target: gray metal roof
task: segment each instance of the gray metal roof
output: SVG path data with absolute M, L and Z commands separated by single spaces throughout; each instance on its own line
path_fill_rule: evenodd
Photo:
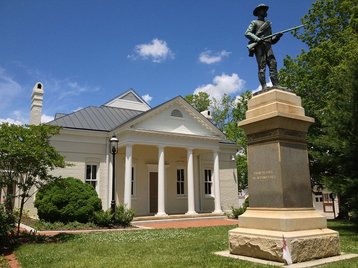
M 66 128 L 83 129 L 87 130 L 102 131 L 110 131 L 118 127 L 129 120 L 144 112 L 143 111 L 139 111 L 127 109 L 117 108 L 105 106 L 97 107 L 92 106 L 85 108 L 67 115 L 65 115 L 52 121 L 46 124 L 52 125 L 59 126 Z

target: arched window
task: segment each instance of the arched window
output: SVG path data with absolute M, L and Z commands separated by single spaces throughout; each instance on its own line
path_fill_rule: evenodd
M 173 111 L 172 109 L 171 116 L 175 117 L 179 117 L 182 118 L 183 116 L 182 112 L 180 110 L 176 109 L 174 109 Z

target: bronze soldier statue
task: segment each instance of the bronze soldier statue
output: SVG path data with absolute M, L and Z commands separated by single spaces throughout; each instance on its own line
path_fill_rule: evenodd
M 267 90 L 266 81 L 266 65 L 270 66 L 269 67 L 270 78 L 274 87 L 278 86 L 277 69 L 277 64 L 271 45 L 277 43 L 280 39 L 283 33 L 278 33 L 270 37 L 268 36 L 272 35 L 271 22 L 267 20 L 265 22 L 265 17 L 267 17 L 267 11 L 269 8 L 269 6 L 263 4 L 259 4 L 253 11 L 253 15 L 259 17 L 255 20 L 251 21 L 251 22 L 244 35 L 250 40 L 249 47 L 251 43 L 256 43 L 253 48 L 251 48 L 249 52 L 249 56 L 253 56 L 255 54 L 258 66 L 258 77 L 263 91 Z

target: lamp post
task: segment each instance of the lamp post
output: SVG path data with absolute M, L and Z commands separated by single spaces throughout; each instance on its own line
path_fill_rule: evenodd
M 335 202 L 336 194 L 334 193 L 330 193 L 330 197 L 332 201 L 332 205 L 334 216 L 334 220 L 336 218 L 335 207 Z
M 110 138 L 110 142 L 112 157 L 112 191 L 111 210 L 113 214 L 115 211 L 116 204 L 115 203 L 115 154 L 117 153 L 118 149 L 118 140 L 116 136 L 114 135 Z

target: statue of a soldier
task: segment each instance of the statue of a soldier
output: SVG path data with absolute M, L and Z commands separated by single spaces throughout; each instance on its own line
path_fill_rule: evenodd
M 279 33 L 270 38 L 265 39 L 263 38 L 272 35 L 271 22 L 267 20 L 265 22 L 265 17 L 267 17 L 267 10 L 270 8 L 266 5 L 260 4 L 253 10 L 253 15 L 259 17 L 255 20 L 251 21 L 251 22 L 244 35 L 250 40 L 249 44 L 252 43 L 258 43 L 254 48 L 250 49 L 249 54 L 251 56 L 255 55 L 257 60 L 258 68 L 258 77 L 263 91 L 267 90 L 266 81 L 266 65 L 270 66 L 269 67 L 270 78 L 273 86 L 278 86 L 277 69 L 277 63 L 275 58 L 273 52 L 271 45 L 277 43 L 280 39 L 283 33 Z

